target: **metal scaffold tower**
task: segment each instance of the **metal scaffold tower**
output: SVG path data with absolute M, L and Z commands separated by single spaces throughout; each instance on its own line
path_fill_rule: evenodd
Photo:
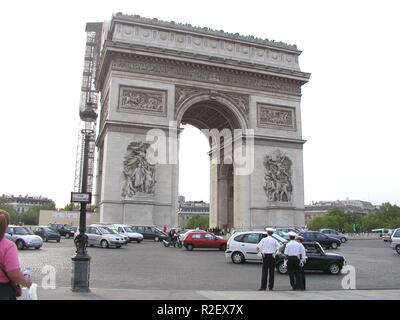
M 99 59 L 102 28 L 102 23 L 87 23 L 86 28 L 86 42 L 83 73 L 81 89 L 80 104 L 79 109 L 84 111 L 86 104 L 91 103 L 97 112 L 98 107 L 99 93 L 95 88 L 94 80 Z M 84 138 L 81 132 L 82 129 L 90 129 L 96 132 L 96 122 L 86 122 L 80 121 L 78 136 L 76 158 L 74 188 L 74 192 L 80 192 L 83 163 L 84 146 L 83 141 Z M 93 186 L 95 147 L 95 135 L 92 135 L 89 142 L 88 165 L 88 176 L 87 191 L 92 193 Z

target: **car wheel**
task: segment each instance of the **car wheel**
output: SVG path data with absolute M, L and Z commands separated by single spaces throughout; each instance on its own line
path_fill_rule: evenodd
M 328 269 L 329 273 L 335 275 L 340 274 L 341 270 L 340 266 L 336 263 L 332 263 L 329 267 Z
M 188 251 L 192 251 L 194 247 L 193 246 L 192 244 L 188 244 L 186 247 L 186 248 Z
M 121 248 L 121 246 L 119 245 L 117 246 L 115 247 L 117 248 Z
M 42 247 L 35 247 L 35 250 L 38 250 Z
M 137 240 L 137 243 L 140 243 L 141 241 L 142 240 Z
M 24 240 L 17 240 L 16 243 L 17 248 L 20 250 L 24 249 L 25 245 L 23 241 Z
M 106 241 L 108 240 L 102 240 L 101 243 L 100 242 L 102 248 L 108 248 L 109 246 L 108 242 Z
M 231 258 L 232 262 L 236 264 L 238 264 L 245 263 L 245 259 L 243 254 L 240 252 L 234 252 L 233 254 L 232 252 Z
M 280 274 L 287 274 L 288 270 L 287 271 L 287 266 L 285 266 L 284 261 L 282 261 L 277 264 L 277 269 Z
M 347 239 L 343 237 L 343 238 L 340 239 L 342 243 L 344 243 L 348 240 Z
M 225 251 L 226 249 L 226 244 L 222 244 L 219 248 L 220 251 Z
M 334 241 L 331 245 L 332 250 L 333 249 L 337 249 L 338 248 L 338 244 L 335 242 Z
M 400 256 L 400 245 L 397 245 L 395 249 L 396 249 L 396 251 Z

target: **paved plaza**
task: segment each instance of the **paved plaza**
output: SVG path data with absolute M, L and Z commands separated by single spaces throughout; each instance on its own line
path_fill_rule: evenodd
M 72 240 L 62 239 L 61 243 L 51 242 L 45 243 L 41 250 L 24 250 L 19 252 L 22 266 L 31 268 L 33 280 L 39 285 L 39 299 L 58 299 L 91 298 L 108 299 L 114 298 L 125 299 L 185 299 L 242 299 L 259 299 L 263 293 L 255 292 L 260 283 L 261 263 L 249 263 L 237 265 L 225 260 L 224 251 L 200 249 L 192 251 L 175 248 L 166 248 L 160 243 L 152 241 L 144 241 L 140 243 L 131 243 L 120 249 L 87 248 L 91 258 L 91 295 L 69 293 L 71 273 L 71 257 L 74 253 L 75 248 Z M 356 268 L 356 287 L 361 295 L 376 299 L 395 297 L 400 298 L 400 279 L 397 268 L 400 256 L 381 240 L 350 240 L 338 249 L 329 251 L 346 256 L 347 263 Z M 291 292 L 288 276 L 275 273 L 275 292 L 267 298 L 289 299 L 298 295 L 312 299 L 321 299 L 321 291 L 328 292 L 332 299 L 349 297 L 349 290 L 343 290 L 341 284 L 345 274 L 337 276 L 317 272 L 307 273 L 307 293 Z M 56 291 L 40 289 L 44 275 L 43 267 L 47 265 L 53 266 L 56 271 Z M 366 289 L 399 289 L 394 291 L 366 291 Z

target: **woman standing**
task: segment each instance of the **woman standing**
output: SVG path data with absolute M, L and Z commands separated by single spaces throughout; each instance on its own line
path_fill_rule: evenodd
M 13 287 L 10 281 L 28 288 L 32 285 L 31 279 L 26 279 L 20 269 L 20 267 L 17 249 L 15 243 L 5 238 L 5 233 L 9 224 L 10 220 L 9 214 L 5 211 L 0 209 L 0 300 L 16 300 L 16 295 L 14 291 Z

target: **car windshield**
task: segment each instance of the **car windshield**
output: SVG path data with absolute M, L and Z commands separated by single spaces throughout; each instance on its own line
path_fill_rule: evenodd
M 100 227 L 98 228 L 102 235 L 103 234 L 115 234 L 116 232 L 106 227 Z
M 135 232 L 129 227 L 125 227 L 124 230 L 125 228 L 125 232 L 131 233 Z
M 33 234 L 28 228 L 22 227 L 14 227 L 14 233 L 18 235 L 31 235 Z
M 319 248 L 321 253 L 325 254 L 325 252 L 321 245 L 319 245 L 321 244 L 317 242 L 315 243 Z

